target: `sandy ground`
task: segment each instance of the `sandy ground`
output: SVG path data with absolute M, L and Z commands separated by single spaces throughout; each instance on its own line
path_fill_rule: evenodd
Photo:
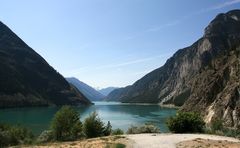
M 238 139 L 227 137 L 217 136 L 213 135 L 195 134 L 140 134 L 136 135 L 131 135 L 125 136 L 131 141 L 133 141 L 133 148 L 177 148 L 175 147 L 182 148 L 195 148 L 195 145 L 198 144 L 196 148 L 202 147 L 200 148 L 205 148 L 214 147 L 214 145 L 217 147 L 227 147 L 232 146 L 231 148 L 234 146 L 240 148 L 240 144 Z M 212 145 L 208 145 L 211 144 L 212 142 Z M 198 140 L 198 142 L 195 141 Z M 215 144 L 220 144 L 218 145 Z
M 49 143 L 41 145 L 36 146 L 26 146 L 24 147 L 43 148 L 116 148 L 117 143 L 118 144 L 123 144 L 128 148 L 240 148 L 240 140 L 233 138 L 213 135 L 197 134 L 137 134 L 135 135 L 112 136 L 96 138 L 84 140 L 69 142 L 63 142 Z
M 178 143 L 176 147 L 179 148 L 240 148 L 240 143 L 232 142 L 228 141 L 216 140 L 205 139 L 197 138 L 197 139 L 185 141 Z
M 133 146 L 131 144 L 132 142 L 128 140 L 125 136 L 108 136 L 110 137 L 105 137 L 95 138 L 84 140 L 68 142 L 62 142 L 48 143 L 39 145 L 29 146 L 21 146 L 19 147 L 29 148 L 116 148 L 117 144 L 121 144 L 120 145 L 124 144 L 125 146 L 127 145 L 131 147 Z M 18 147 L 14 147 L 17 148 L 19 148 Z

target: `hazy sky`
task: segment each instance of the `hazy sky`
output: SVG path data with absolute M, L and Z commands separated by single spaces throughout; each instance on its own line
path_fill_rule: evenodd
M 69 77 L 73 76 L 86 83 L 94 87 L 101 87 L 116 86 L 120 87 L 132 84 L 137 80 L 149 72 L 163 65 L 168 58 L 177 50 L 190 45 L 203 35 L 204 29 L 208 24 L 218 13 L 227 11 L 233 9 L 240 9 L 240 0 L 146 0 L 37 0 L 0 0 L 0 20 L 8 26 L 31 47 L 47 60 L 50 65 L 51 65 L 65 77 Z

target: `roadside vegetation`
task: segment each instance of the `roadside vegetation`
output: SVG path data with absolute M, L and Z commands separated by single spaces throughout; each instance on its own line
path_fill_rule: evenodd
M 167 120 L 166 124 L 171 132 L 176 133 L 201 133 L 217 135 L 231 137 L 240 138 L 240 128 L 229 128 L 225 127 L 222 120 L 217 120 L 213 121 L 210 125 L 205 125 L 204 121 L 200 115 L 201 114 L 190 112 L 178 112 L 175 116 L 171 117 Z
M 118 128 L 111 131 L 113 132 L 110 134 L 115 135 L 123 135 L 124 133 L 124 131 L 122 129 Z
M 160 129 L 157 127 L 151 124 L 147 123 L 142 126 L 132 126 L 127 130 L 127 134 L 133 134 L 148 133 L 160 133 Z
M 78 139 L 82 137 L 82 124 L 80 120 L 80 117 L 77 111 L 72 108 L 73 107 L 67 106 L 63 106 L 55 115 L 52 121 L 49 134 L 52 134 L 52 140 L 61 141 L 69 141 Z
M 223 136 L 234 137 L 240 139 L 240 130 L 239 126 L 238 128 L 229 128 L 225 127 L 222 120 L 217 120 L 213 121 L 211 125 L 205 129 L 205 133 L 210 134 L 218 135 Z
M 4 124 L 0 124 L 0 147 L 4 147 L 16 145 L 23 144 L 32 144 L 34 140 L 34 137 L 31 131 L 27 129 L 20 126 L 15 126 Z
M 203 133 L 204 131 L 205 124 L 202 118 L 199 114 L 191 112 L 178 112 L 174 117 L 170 117 L 167 121 L 166 123 L 170 131 L 174 133 Z
M 112 127 L 109 121 L 108 122 L 106 126 L 104 124 L 101 120 L 96 112 L 93 112 L 93 113 L 88 116 L 90 117 L 88 117 L 84 120 L 83 129 L 84 133 L 86 138 L 93 138 L 97 137 L 108 136 L 110 135 L 112 131 Z
M 50 129 L 47 131 L 42 132 L 42 133 L 38 138 L 37 142 L 41 143 L 55 141 L 72 141 L 82 139 L 99 137 L 111 135 L 112 131 L 112 127 L 109 121 L 106 126 L 95 111 L 87 117 L 84 121 L 83 124 L 80 120 L 80 116 L 78 112 L 73 108 L 69 106 L 63 106 L 55 115 L 51 123 Z
M 106 125 L 101 119 L 96 112 L 91 113 L 84 121 L 80 121 L 80 116 L 78 112 L 72 107 L 68 106 L 63 106 L 54 116 L 48 130 L 43 131 L 38 137 L 34 137 L 31 131 L 25 128 L 18 126 L 13 126 L 5 124 L 0 124 L 0 147 L 12 146 L 17 145 L 41 144 L 45 143 L 61 141 L 73 141 L 100 137 L 100 141 L 106 139 L 105 135 L 106 136 L 112 136 L 112 140 L 116 140 L 118 137 L 122 138 L 125 136 L 118 136 L 124 134 L 124 131 L 120 129 L 112 129 L 111 123 L 108 121 Z M 238 138 L 240 137 L 240 130 L 224 128 L 223 122 L 219 120 L 212 122 L 211 126 L 206 126 L 202 118 L 199 114 L 191 112 L 177 112 L 176 116 L 171 117 L 167 120 L 166 124 L 170 131 L 174 133 L 204 133 L 235 137 Z M 126 134 L 154 133 L 160 133 L 160 129 L 154 125 L 148 123 L 140 126 L 132 126 L 127 130 Z M 108 142 L 106 147 L 125 147 L 125 145 L 120 143 L 110 143 Z

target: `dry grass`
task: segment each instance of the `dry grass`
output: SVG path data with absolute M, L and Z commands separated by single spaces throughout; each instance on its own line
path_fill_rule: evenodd
M 35 146 L 31 146 L 29 147 L 38 148 L 120 148 L 128 147 L 130 146 L 126 146 L 130 144 L 129 140 L 123 136 L 111 136 L 107 137 L 104 137 L 88 139 L 84 140 L 69 142 L 61 142 L 49 143 L 42 145 Z

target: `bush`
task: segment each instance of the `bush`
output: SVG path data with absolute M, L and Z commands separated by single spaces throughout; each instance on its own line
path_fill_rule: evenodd
M 175 117 L 170 117 L 167 121 L 167 125 L 170 131 L 174 132 L 175 133 L 199 133 L 203 132 L 203 131 L 205 124 L 203 120 L 199 114 L 191 112 L 178 112 Z
M 43 131 L 38 137 L 37 140 L 38 143 L 44 143 L 52 141 L 54 139 L 52 131 L 48 130 Z
M 139 128 L 137 126 L 133 126 L 131 125 L 130 129 L 129 127 L 126 133 L 129 134 L 136 134 L 140 133 Z
M 107 144 L 105 148 L 126 148 L 126 145 L 121 143 L 110 143 L 112 144 Z
M 151 124 L 145 124 L 145 125 L 137 127 L 136 126 L 132 126 L 128 129 L 127 134 L 133 134 L 148 133 L 160 133 L 160 129 L 157 127 Z
M 223 130 L 223 121 L 221 120 L 214 120 L 211 124 L 211 130 L 215 132 L 215 131 L 219 131 Z
M 110 122 L 109 120 L 104 130 L 104 136 L 107 136 L 111 134 L 112 132 L 112 127 L 110 123 Z
M 92 138 L 97 137 L 106 136 L 110 135 L 111 131 L 111 125 L 109 121 L 106 127 L 104 124 L 98 116 L 99 115 L 95 112 L 93 112 L 93 113 L 89 115 L 90 116 L 86 118 L 84 122 L 83 127 L 84 133 L 87 138 Z
M 118 128 L 114 130 L 113 130 L 111 134 L 114 135 L 123 135 L 124 133 L 124 131 L 119 128 Z
M 50 130 L 51 129 L 54 140 L 61 141 L 75 140 L 81 137 L 82 133 L 82 124 L 80 120 L 80 116 L 76 110 L 69 106 L 63 106 L 55 115 L 52 121 Z
M 223 131 L 224 134 L 223 135 L 225 136 L 238 138 L 239 140 L 240 136 L 240 130 L 238 129 L 231 129 L 225 128 Z
M 17 126 L 12 126 L 5 124 L 0 124 L 0 147 L 11 146 L 21 144 L 31 144 L 33 142 L 34 138 L 32 132 L 27 129 L 23 127 Z
M 219 135 L 221 136 L 234 137 L 239 139 L 240 137 L 240 129 L 238 128 L 236 128 L 224 127 L 223 122 L 222 120 L 217 119 L 213 121 L 212 122 L 210 126 L 211 127 L 206 127 L 205 132 L 205 133 L 210 134 Z

